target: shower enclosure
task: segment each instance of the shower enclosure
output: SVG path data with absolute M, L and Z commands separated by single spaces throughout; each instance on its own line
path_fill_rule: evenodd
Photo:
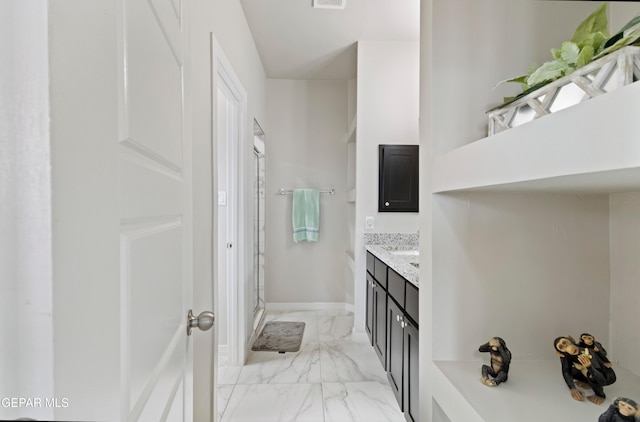
M 265 144 L 264 133 L 258 123 L 254 121 L 254 198 L 253 214 L 254 230 L 253 265 L 253 275 L 252 300 L 254 319 L 254 330 L 258 329 L 262 317 L 264 313 L 264 261 L 265 239 Z

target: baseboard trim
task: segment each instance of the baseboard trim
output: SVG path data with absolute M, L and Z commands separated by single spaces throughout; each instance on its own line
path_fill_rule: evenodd
M 354 332 L 352 331 L 351 337 L 352 335 L 352 340 L 360 342 L 370 342 L 369 338 L 367 334 L 363 332 L 362 333 Z
M 267 312 L 272 311 L 288 312 L 295 311 L 341 311 L 354 312 L 355 307 L 353 304 L 334 302 L 313 302 L 311 303 L 308 302 L 304 303 L 266 303 L 265 308 Z

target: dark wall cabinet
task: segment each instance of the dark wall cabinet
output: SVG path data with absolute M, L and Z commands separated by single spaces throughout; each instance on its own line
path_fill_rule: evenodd
M 418 145 L 395 145 L 379 145 L 379 201 L 378 212 L 418 212 L 419 172 L 419 150 Z
M 372 254 L 367 251 L 367 272 L 366 329 L 372 344 L 386 371 L 392 389 L 406 420 L 414 422 L 418 421 L 419 407 L 418 385 L 419 377 L 418 322 L 419 318 L 418 301 L 418 289 Z

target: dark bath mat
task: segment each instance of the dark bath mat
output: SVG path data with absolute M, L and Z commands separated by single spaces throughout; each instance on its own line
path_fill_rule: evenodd
M 252 351 L 270 351 L 283 353 L 288 352 L 296 352 L 300 350 L 305 324 L 304 322 L 269 321 L 265 324 L 260 334 L 252 346 Z

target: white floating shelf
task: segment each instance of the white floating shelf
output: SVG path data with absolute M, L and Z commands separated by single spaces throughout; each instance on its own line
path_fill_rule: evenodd
M 451 420 L 505 422 L 511 422 L 516 420 L 537 421 L 597 421 L 599 416 L 607 409 L 611 399 L 615 397 L 640 397 L 640 378 L 629 371 L 616 365 L 614 367 L 618 379 L 613 385 L 605 387 L 607 401 L 598 407 L 586 400 L 580 402 L 573 400 L 561 374 L 559 359 L 539 361 L 512 361 L 507 382 L 496 387 L 487 387 L 480 382 L 481 368 L 488 361 L 442 361 L 434 362 L 436 368 L 433 396 Z M 588 391 L 585 396 L 593 393 Z
M 436 158 L 434 162 L 433 193 L 475 190 L 506 191 L 531 191 L 597 193 L 640 191 L 640 125 L 637 120 L 640 115 L 640 83 L 637 82 L 544 117 L 466 145 Z

